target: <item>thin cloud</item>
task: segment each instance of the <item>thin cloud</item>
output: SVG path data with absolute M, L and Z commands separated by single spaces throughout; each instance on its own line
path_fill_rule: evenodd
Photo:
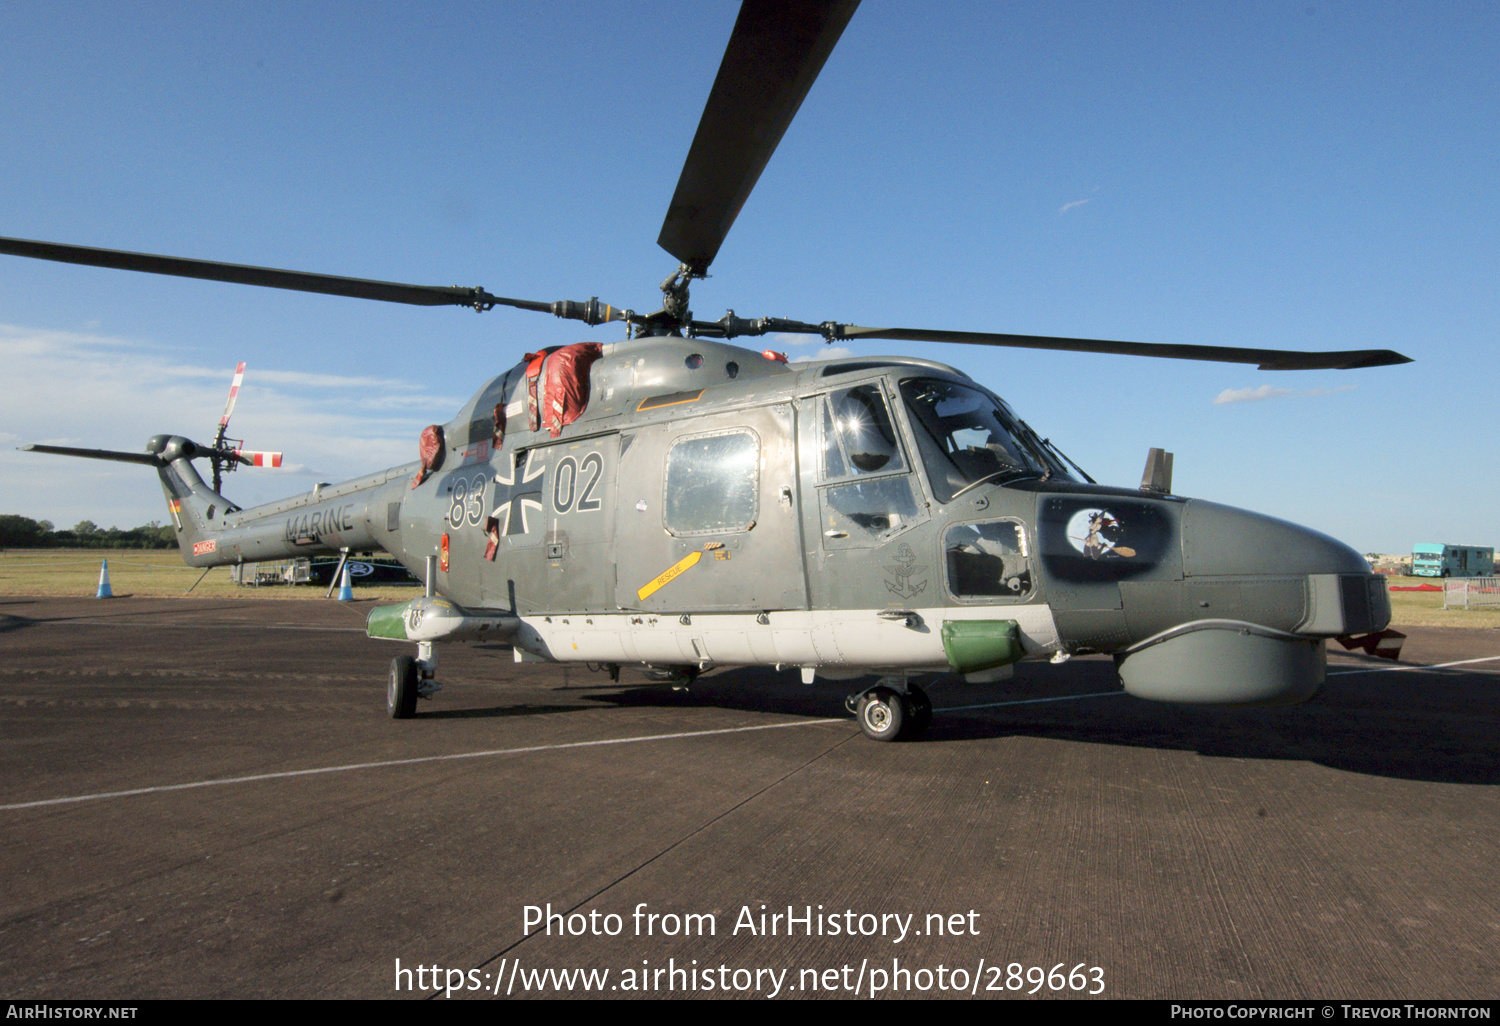
M 1267 385 L 1253 388 L 1227 389 L 1220 393 L 1212 402 L 1217 405 L 1246 402 L 1256 402 L 1285 397 L 1302 398 L 1327 395 L 1351 390 L 1357 386 L 1348 385 L 1331 388 L 1306 389 L 1302 390 L 1279 388 Z
M 398 411 L 423 409 L 450 413 L 464 403 L 465 398 L 435 396 L 424 394 L 385 394 L 375 393 L 352 401 L 352 405 L 360 409 Z
M 234 366 L 203 367 L 152 344 L 94 334 L 36 330 L 0 324 L 0 366 L 6 366 L 7 397 L 0 410 L 0 494 L 11 499 L 5 511 L 69 524 L 81 519 L 141 523 L 162 518 L 159 488 L 152 475 L 135 468 L 14 452 L 13 446 L 30 442 L 138 451 L 149 436 L 166 431 L 209 442 L 225 403 Z M 288 463 L 279 470 L 243 469 L 225 488 L 236 501 L 248 506 L 305 490 L 316 481 L 337 481 L 416 459 L 418 434 L 427 423 L 446 421 L 463 400 L 431 394 L 418 384 L 399 380 L 283 371 L 251 363 L 229 431 L 250 449 L 285 451 Z
M 410 386 L 399 380 L 364 377 L 357 377 L 264 369 L 256 370 L 252 364 L 250 372 L 261 382 L 298 387 L 327 388 L 339 389 L 350 388 L 402 389 Z
M 846 358 L 856 355 L 854 351 L 846 347 L 829 345 L 819 335 L 799 334 L 778 332 L 764 336 L 768 348 L 775 350 L 817 346 L 817 351 L 788 357 L 790 363 L 797 363 Z
M 791 357 L 789 362 L 809 362 L 827 360 L 848 358 L 856 355 L 854 351 L 842 346 L 829 346 L 813 354 L 801 354 Z
M 1255 388 L 1227 389 L 1221 392 L 1214 400 L 1214 404 L 1226 404 L 1244 402 L 1257 402 L 1292 394 L 1294 390 L 1273 387 L 1268 385 L 1264 385 Z
M 1099 187 L 1095 186 L 1089 190 L 1090 196 L 1085 198 L 1068 202 L 1062 205 L 1057 212 L 1059 216 L 1066 213 L 1072 209 L 1087 204 L 1091 199 L 1093 194 L 1098 192 Z

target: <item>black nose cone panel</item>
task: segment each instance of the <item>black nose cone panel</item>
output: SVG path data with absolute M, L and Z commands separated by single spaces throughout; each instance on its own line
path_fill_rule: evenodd
M 1142 576 L 1173 557 L 1174 524 L 1168 510 L 1160 503 L 1106 495 L 1070 496 L 1045 497 L 1039 504 L 1041 559 L 1048 573 L 1057 580 L 1075 583 L 1124 580 Z

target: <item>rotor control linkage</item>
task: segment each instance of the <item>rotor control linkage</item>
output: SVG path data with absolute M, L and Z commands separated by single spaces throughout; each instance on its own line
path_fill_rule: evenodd
M 616 321 L 632 321 L 636 319 L 635 312 L 601 303 L 596 296 L 585 302 L 566 300 L 548 302 L 513 299 L 495 296 L 480 287 L 467 288 L 455 286 L 451 290 L 463 299 L 454 301 L 459 305 L 470 306 L 478 312 L 485 312 L 498 305 L 539 312 L 549 312 L 559 318 L 581 321 L 590 326 Z
M 632 310 L 622 310 L 607 304 L 601 304 L 595 296 L 586 302 L 580 302 L 568 300 L 557 301 L 550 304 L 550 311 L 558 318 L 579 320 L 590 326 L 594 326 L 613 321 L 633 321 L 637 318 Z
M 828 343 L 842 337 L 842 329 L 847 326 L 830 321 L 815 324 L 782 318 L 766 317 L 752 319 L 738 317 L 731 308 L 719 321 L 689 321 L 689 333 L 695 337 L 732 338 L 739 336 L 756 336 L 774 332 L 821 335 Z
M 673 321 L 679 324 L 689 322 L 691 315 L 689 308 L 690 296 L 689 284 L 694 277 L 707 277 L 704 273 L 696 273 L 685 263 L 681 265 L 661 283 L 660 290 L 663 294 L 663 312 Z

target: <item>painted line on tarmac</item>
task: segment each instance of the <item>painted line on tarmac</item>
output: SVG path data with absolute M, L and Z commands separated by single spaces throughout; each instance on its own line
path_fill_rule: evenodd
M 218 779 L 0 805 L 0 811 L 10 811 L 200 788 L 306 776 L 439 762 L 523 754 L 588 747 L 670 740 L 815 725 L 849 724 L 843 717 L 813 720 L 623 738 L 575 742 L 364 763 Z M 1122 691 L 1019 700 L 935 709 L 939 713 L 946 713 L 1119 695 L 1124 695 Z
M 347 632 L 366 633 L 366 627 L 332 627 L 272 624 L 258 624 L 247 622 L 222 621 L 212 624 L 212 628 L 216 630 L 228 628 L 326 632 Z M 80 619 L 75 619 L 34 621 L 32 626 L 108 626 L 138 629 L 147 625 L 138 620 L 126 621 Z M 194 624 L 166 622 L 149 624 L 149 626 L 168 629 L 179 628 L 197 628 Z
M 1447 668 L 1469 665 L 1500 660 L 1500 656 L 1493 656 L 1429 665 L 1396 665 L 1329 671 L 1326 676 L 1403 671 L 1408 671 Z
M 1113 691 L 1107 692 L 1018 700 L 953 707 L 935 708 L 934 713 L 944 713 L 997 708 L 1032 704 L 1056 702 L 1116 695 L 1126 695 L 1125 691 Z
M 287 778 L 449 761 L 534 753 L 588 747 L 670 740 L 805 726 L 851 723 L 845 718 L 833 718 L 768 724 L 731 728 L 566 743 L 382 761 L 217 779 L 2 805 L 0 811 L 10 811 L 90 801 Z

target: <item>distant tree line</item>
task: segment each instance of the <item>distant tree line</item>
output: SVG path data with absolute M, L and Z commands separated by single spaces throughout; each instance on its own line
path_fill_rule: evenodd
M 110 549 L 164 549 L 177 547 L 174 527 L 154 521 L 147 525 L 128 529 L 113 527 L 102 529 L 90 520 L 83 520 L 71 529 L 57 530 L 49 520 L 38 521 L 18 515 L 0 515 L 0 548 L 87 548 Z

